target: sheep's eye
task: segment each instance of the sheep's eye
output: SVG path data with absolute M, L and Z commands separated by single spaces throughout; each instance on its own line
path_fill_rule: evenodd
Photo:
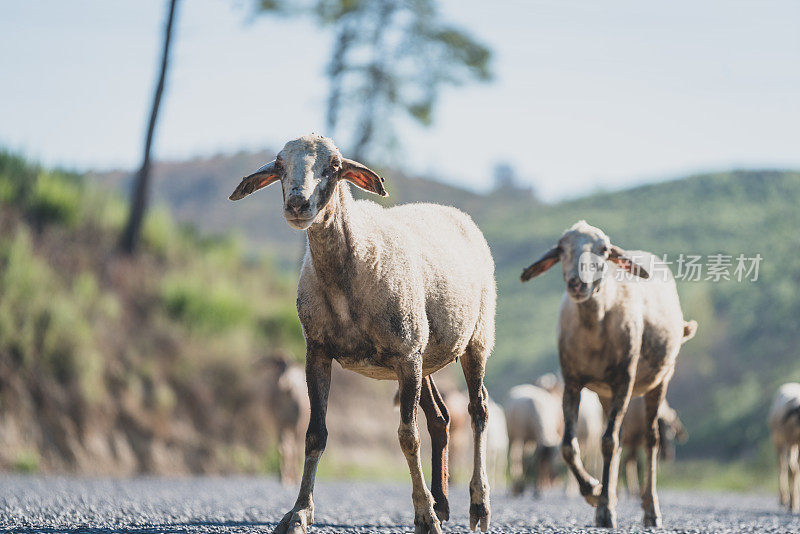
M 608 253 L 608 248 L 606 245 L 602 245 L 600 251 L 601 254 L 604 255 L 607 253 Z

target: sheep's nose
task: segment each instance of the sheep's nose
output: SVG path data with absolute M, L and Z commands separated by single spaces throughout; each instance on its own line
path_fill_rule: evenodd
M 288 198 L 286 202 L 286 206 L 287 210 L 295 214 L 299 214 L 309 209 L 310 205 L 309 201 L 301 196 L 297 195 L 293 195 Z
M 567 284 L 568 288 L 572 290 L 577 290 L 575 289 L 581 288 L 580 287 L 582 283 L 579 277 L 575 276 L 568 278 Z

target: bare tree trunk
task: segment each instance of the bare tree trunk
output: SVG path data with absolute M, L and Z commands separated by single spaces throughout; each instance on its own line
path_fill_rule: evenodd
M 161 99 L 165 84 L 165 78 L 168 65 L 171 37 L 177 0 L 170 0 L 168 16 L 165 28 L 165 36 L 159 78 L 155 91 L 153 103 L 147 131 L 142 164 L 133 181 L 131 192 L 129 217 L 121 238 L 120 247 L 124 253 L 131 255 L 136 252 L 140 239 L 142 224 L 147 205 L 149 188 L 151 164 L 150 157 L 153 138 Z

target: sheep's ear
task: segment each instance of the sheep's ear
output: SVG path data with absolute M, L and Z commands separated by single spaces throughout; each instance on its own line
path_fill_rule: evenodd
M 348 159 L 342 158 L 342 167 L 340 177 L 352 183 L 361 189 L 386 197 L 388 194 L 383 186 L 384 179 L 361 163 Z
M 682 344 L 688 341 L 694 337 L 696 333 L 698 325 L 697 321 L 692 320 L 684 322 Z
M 538 260 L 523 271 L 521 277 L 521 281 L 525 282 L 541 274 L 549 269 L 560 260 L 560 248 L 557 246 L 551 249 L 547 252 Z
M 638 277 L 646 279 L 650 276 L 646 269 L 628 257 L 626 252 L 615 244 L 610 246 L 608 259 L 622 269 Z
M 279 180 L 280 176 L 275 159 L 260 168 L 252 174 L 243 178 L 239 185 L 229 197 L 230 200 L 239 200 L 258 190 L 271 184 Z

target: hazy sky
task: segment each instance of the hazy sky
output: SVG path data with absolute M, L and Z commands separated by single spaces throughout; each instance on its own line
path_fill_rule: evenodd
M 549 200 L 701 171 L 747 167 L 800 167 L 800 1 L 677 0 L 664 3 L 633 1 L 510 1 L 444 0 L 443 13 L 495 49 L 495 82 L 446 90 L 431 129 L 408 126 L 402 130 L 403 160 L 411 172 L 423 172 L 477 189 L 488 187 L 494 162 L 508 161 Z M 45 162 L 79 168 L 133 167 L 138 162 L 156 71 L 166 4 L 156 0 L 32 0 L 0 3 L 0 144 Z M 309 23 L 269 17 L 252 18 L 249 1 L 181 0 L 174 52 L 155 148 L 158 158 L 202 156 L 245 148 L 279 148 L 286 140 L 311 131 L 322 132 L 326 84 L 323 74 L 332 35 Z

